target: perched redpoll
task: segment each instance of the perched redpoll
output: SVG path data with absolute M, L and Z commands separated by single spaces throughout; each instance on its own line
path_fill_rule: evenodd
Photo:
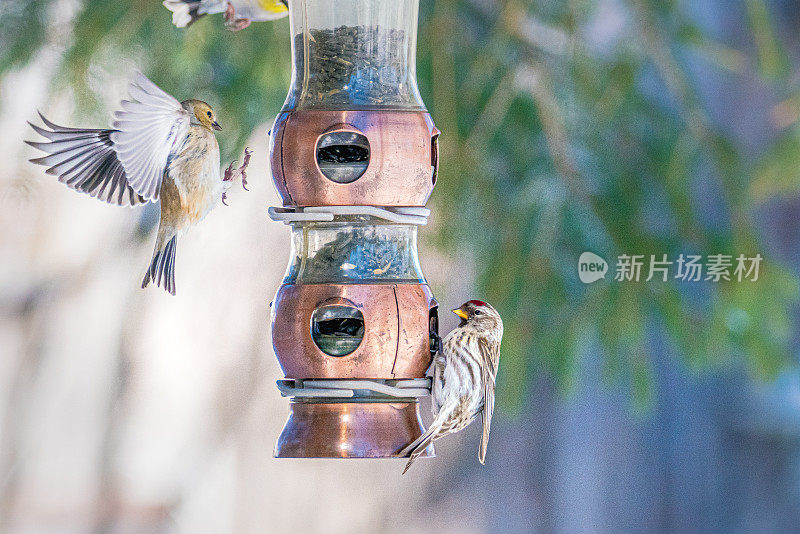
M 71 188 L 112 204 L 123 206 L 131 206 L 160 201 L 161 214 L 154 254 L 142 284 L 143 289 L 152 281 L 175 295 L 174 269 L 177 237 L 204 218 L 224 197 L 234 178 L 240 176 L 245 184 L 245 172 L 250 150 L 245 151 L 245 163 L 236 171 L 230 166 L 221 177 L 219 147 L 213 131 L 221 129 L 214 112 L 207 103 L 192 99 L 180 102 L 139 73 L 129 88 L 130 100 L 121 101 L 122 110 L 115 113 L 114 129 L 81 129 L 58 126 L 40 115 L 47 129 L 31 124 L 35 131 L 51 142 L 25 142 L 49 154 L 30 161 L 50 167 L 46 173 L 58 176 L 60 181 Z
M 187 27 L 203 16 L 209 14 L 224 13 L 226 28 L 232 31 L 237 31 L 245 28 L 255 21 L 268 21 L 282 18 L 288 15 L 287 0 L 164 0 L 163 5 L 173 12 L 172 21 L 175 26 L 179 28 Z
M 501 317 L 493 307 L 481 300 L 470 300 L 454 311 L 461 319 L 460 324 L 446 336 L 443 342 L 443 352 L 436 356 L 433 366 L 432 401 L 434 420 L 426 432 L 401 452 L 400 456 L 411 455 L 403 473 L 407 471 L 416 459 L 433 442 L 443 436 L 466 428 L 478 415 L 482 413 L 483 430 L 478 456 L 480 463 L 484 463 L 487 449 L 494 404 L 495 381 L 499 363 L 500 346 L 503 333 L 503 325 Z

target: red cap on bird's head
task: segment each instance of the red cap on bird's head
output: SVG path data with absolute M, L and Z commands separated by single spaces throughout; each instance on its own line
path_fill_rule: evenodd
M 479 300 L 468 300 L 461 307 L 451 311 L 457 315 L 464 321 L 468 320 L 471 314 L 469 310 L 470 308 L 483 307 L 488 307 L 488 304 L 486 302 Z

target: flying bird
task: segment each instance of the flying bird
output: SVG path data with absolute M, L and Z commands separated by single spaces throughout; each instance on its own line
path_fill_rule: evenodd
M 172 22 L 177 28 L 184 28 L 189 26 L 204 15 L 211 14 L 224 13 L 225 24 L 226 28 L 232 31 L 239 31 L 249 26 L 252 22 L 277 20 L 288 15 L 288 0 L 164 0 L 162 4 L 173 13 Z
M 39 114 L 46 128 L 29 123 L 34 130 L 50 142 L 25 142 L 49 155 L 30 161 L 49 167 L 46 172 L 57 177 L 69 187 L 111 204 L 122 206 L 135 206 L 151 202 L 160 202 L 161 215 L 153 256 L 142 284 L 142 289 L 152 281 L 174 295 L 176 290 L 174 275 L 177 237 L 205 217 L 225 197 L 225 193 L 235 178 L 241 176 L 244 188 L 250 151 L 246 148 L 243 165 L 234 171 L 232 163 L 221 177 L 219 146 L 213 132 L 221 129 L 213 109 L 203 101 L 192 99 L 181 102 L 165 92 L 142 74 L 138 73 L 129 87 L 130 100 L 122 100 L 120 111 L 116 111 L 112 129 L 83 129 L 58 126 Z
M 409 469 L 416 459 L 432 443 L 443 436 L 463 430 L 478 416 L 482 415 L 483 428 L 478 457 L 482 465 L 485 460 L 494 405 L 495 381 L 499 364 L 499 354 L 503 331 L 503 324 L 500 315 L 491 305 L 479 300 L 471 300 L 452 311 L 461 318 L 461 323 L 444 338 L 442 352 L 435 357 L 433 364 L 432 403 L 434 419 L 426 432 L 400 452 L 398 456 L 410 456 L 403 473 Z

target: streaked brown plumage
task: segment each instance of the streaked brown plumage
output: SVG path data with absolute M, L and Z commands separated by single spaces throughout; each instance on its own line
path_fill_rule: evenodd
M 494 404 L 495 381 L 499 364 L 499 354 L 503 331 L 502 319 L 493 307 L 483 301 L 470 300 L 454 311 L 461 319 L 461 324 L 444 338 L 442 352 L 436 356 L 433 366 L 432 401 L 434 420 L 426 432 L 401 452 L 400 456 L 411 456 L 403 472 L 409 469 L 417 457 L 434 441 L 446 435 L 466 428 L 478 415 L 482 413 L 483 430 L 478 456 L 481 463 L 485 461 Z

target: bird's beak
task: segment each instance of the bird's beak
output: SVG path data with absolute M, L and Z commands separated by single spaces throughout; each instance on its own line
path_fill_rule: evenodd
M 220 131 L 222 130 L 222 128 L 217 121 L 214 121 L 212 124 L 212 128 L 215 130 Z
M 465 311 L 460 308 L 452 310 L 453 314 L 454 313 L 462 319 L 466 320 L 468 319 L 468 315 Z

